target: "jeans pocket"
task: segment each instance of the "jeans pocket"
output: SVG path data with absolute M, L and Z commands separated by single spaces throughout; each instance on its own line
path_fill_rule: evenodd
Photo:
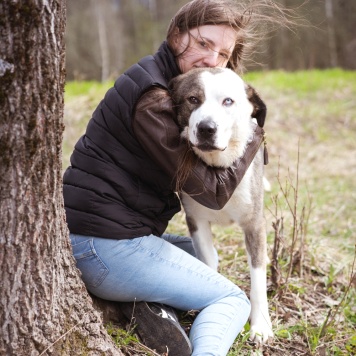
M 72 245 L 73 253 L 77 263 L 77 268 L 81 271 L 83 280 L 86 285 L 96 288 L 103 282 L 109 271 L 109 270 L 98 255 L 94 247 L 93 240 L 92 238 L 82 242 Z

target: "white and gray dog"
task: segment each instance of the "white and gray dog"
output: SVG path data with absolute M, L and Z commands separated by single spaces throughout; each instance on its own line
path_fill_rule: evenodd
M 263 125 L 266 114 L 266 107 L 254 89 L 249 86 L 232 70 L 220 68 L 199 68 L 190 71 L 173 79 L 170 85 L 172 96 L 177 112 L 177 119 L 181 129 L 181 136 L 187 143 L 187 148 L 207 164 L 216 167 L 228 167 L 238 159 L 244 159 L 246 148 L 258 129 L 263 132 L 256 121 Z M 181 197 L 189 229 L 198 258 L 216 271 L 218 267 L 211 229 L 211 223 L 223 225 L 235 222 L 244 230 L 251 281 L 251 290 L 250 297 L 252 308 L 250 318 L 250 338 L 257 343 L 263 343 L 273 336 L 271 321 L 269 314 L 266 287 L 266 275 L 267 253 L 266 230 L 263 209 L 263 196 L 264 192 L 263 177 L 264 162 L 263 149 L 260 141 L 253 155 L 252 162 L 247 169 L 233 195 L 222 210 L 214 210 L 204 207 L 183 191 Z

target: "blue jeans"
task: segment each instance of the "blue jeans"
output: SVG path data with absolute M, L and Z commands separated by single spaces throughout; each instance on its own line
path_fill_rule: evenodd
M 250 303 L 245 294 L 233 283 L 194 257 L 195 253 L 190 238 L 166 234 L 161 237 L 151 235 L 132 239 L 119 240 L 84 236 L 71 234 L 70 236 L 74 255 L 87 288 L 93 294 L 103 299 L 117 301 L 142 301 L 163 303 L 181 310 L 201 310 L 193 324 L 190 333 L 190 338 L 193 348 L 193 355 L 209 355 L 218 356 L 227 354 L 237 335 L 242 329 L 250 314 Z

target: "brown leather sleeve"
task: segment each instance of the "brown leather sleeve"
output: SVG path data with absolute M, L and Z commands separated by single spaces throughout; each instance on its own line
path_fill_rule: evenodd
M 137 104 L 133 122 L 133 129 L 138 140 L 148 154 L 172 179 L 174 185 L 180 160 L 186 151 L 186 145 L 180 138 L 179 128 L 175 120 L 175 115 L 172 105 L 172 101 L 167 91 L 160 88 L 154 88 L 142 96 Z M 250 163 L 240 160 L 236 161 L 229 169 L 215 168 L 206 165 L 202 160 L 195 158 L 195 161 L 183 186 L 183 190 L 190 195 L 197 201 L 206 207 L 217 210 L 223 208 L 229 199 L 242 178 L 238 172 L 241 167 Z M 255 152 L 256 153 L 260 144 L 260 141 Z

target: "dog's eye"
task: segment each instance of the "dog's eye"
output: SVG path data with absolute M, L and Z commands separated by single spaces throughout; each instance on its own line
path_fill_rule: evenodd
M 188 98 L 188 101 L 192 104 L 199 104 L 199 99 L 197 97 L 193 96 L 192 96 Z
M 235 102 L 230 98 L 225 98 L 223 101 L 223 106 L 229 107 L 230 106 Z

